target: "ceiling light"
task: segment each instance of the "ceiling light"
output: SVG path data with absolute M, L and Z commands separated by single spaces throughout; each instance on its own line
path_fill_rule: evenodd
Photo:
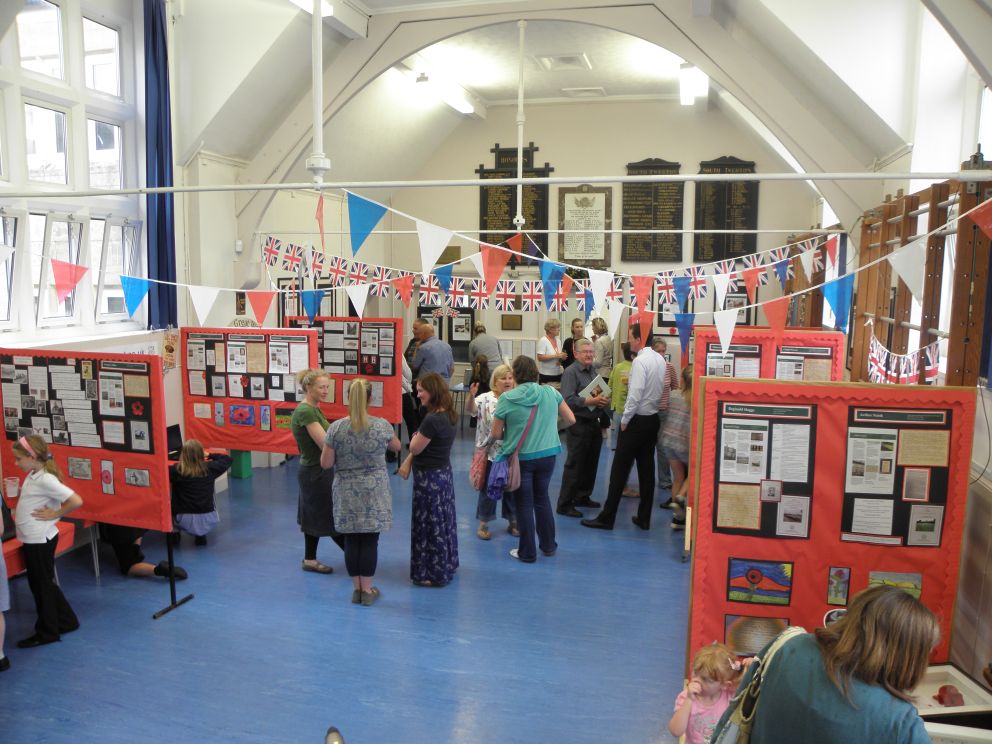
M 422 71 L 418 73 L 410 71 L 410 76 L 416 81 L 418 90 L 426 91 L 452 108 L 462 114 L 469 115 L 475 113 L 475 107 L 465 90 L 455 83 L 439 77 L 435 74 L 430 75 Z
M 309 13 L 312 13 L 313 9 L 313 0 L 290 0 L 291 3 L 296 6 Z M 321 17 L 329 17 L 333 15 L 333 9 L 330 3 L 325 0 L 321 0 Z
M 680 101 L 681 105 L 686 106 L 693 105 L 696 98 L 708 96 L 708 77 L 700 70 L 689 63 L 681 63 L 679 71 L 680 93 Z

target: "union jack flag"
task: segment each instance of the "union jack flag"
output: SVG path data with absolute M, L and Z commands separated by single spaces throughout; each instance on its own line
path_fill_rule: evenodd
M 390 269 L 382 266 L 375 266 L 372 270 L 371 282 L 369 290 L 369 293 L 374 296 L 385 298 L 389 296 L 390 282 L 392 278 Z
M 282 259 L 282 269 L 295 273 L 301 264 L 303 256 L 303 246 L 291 244 L 287 244 L 284 249 Z
M 497 311 L 506 312 L 513 312 L 515 309 L 515 302 L 516 288 L 515 283 L 511 280 L 500 280 L 496 282 L 495 295 L 495 307 Z
M 477 279 L 471 281 L 471 287 L 469 293 L 469 307 L 475 309 L 488 309 L 489 305 L 489 293 L 484 279 Z
M 324 263 L 324 254 L 311 246 L 309 253 L 309 260 L 308 264 L 309 274 L 310 278 L 317 278 L 323 273 Z
M 703 266 L 692 266 L 687 268 L 687 274 L 690 278 L 690 290 L 689 295 L 690 299 L 699 300 L 705 298 L 708 287 L 708 283 Z
M 869 343 L 868 366 L 868 375 L 869 381 L 875 383 L 880 382 L 879 357 L 878 343 L 874 336 L 872 336 Z
M 787 271 L 786 278 L 791 279 L 795 277 L 793 264 L 790 258 L 790 246 L 783 246 L 778 248 L 773 249 L 770 254 L 774 262 L 776 263 L 783 260 L 787 261 Z
M 522 302 L 522 310 L 526 312 L 539 310 L 543 299 L 542 282 L 537 279 L 532 281 L 523 281 Z
M 577 304 L 575 308 L 579 311 L 586 311 L 586 294 L 588 287 L 588 280 L 582 279 L 576 279 L 574 283 Z
M 624 277 L 614 276 L 611 285 L 606 294 L 606 298 L 608 301 L 619 302 L 623 302 L 624 292 Z
M 328 274 L 330 278 L 332 287 L 337 287 L 345 284 L 347 275 L 347 261 L 343 258 L 339 256 L 331 256 L 328 262 Z
M 671 272 L 662 272 L 657 275 L 656 284 L 656 289 L 658 296 L 658 300 L 659 304 L 674 304 L 676 301 L 673 278 Z
M 716 262 L 714 274 L 721 274 L 730 275 L 730 279 L 727 285 L 727 291 L 733 292 L 737 291 L 737 276 L 735 272 L 736 266 L 736 260 L 731 258 Z
M 419 304 L 423 306 L 436 306 L 440 304 L 441 294 L 440 285 L 437 277 L 429 273 L 426 277 L 421 276 L 419 291 Z
M 368 265 L 359 261 L 352 261 L 349 266 L 347 278 L 349 284 L 359 284 L 367 282 Z
M 563 291 L 564 283 L 558 287 L 558 289 L 552 297 L 551 305 L 548 309 L 552 312 L 567 312 L 568 299 L 569 295 Z M 571 288 L 569 286 L 569 294 Z
M 909 384 L 917 384 L 919 381 L 920 355 L 919 351 L 917 351 L 907 357 L 908 375 L 908 380 Z
M 403 296 L 397 284 L 403 283 L 398 281 L 410 276 L 411 276 L 412 272 L 401 270 L 394 270 L 394 275 L 390 283 L 394 286 L 394 299 L 402 301 L 403 300 Z M 411 284 L 411 291 L 412 289 L 412 282 Z
M 451 307 L 455 307 L 459 308 L 467 306 L 467 295 L 465 285 L 465 279 L 457 277 L 453 277 L 447 293 L 448 303 Z
M 278 263 L 281 252 L 281 241 L 269 235 L 263 247 L 263 254 L 264 260 L 267 266 L 274 266 Z
M 761 268 L 765 266 L 762 255 L 760 254 L 750 254 L 742 257 L 745 269 Z M 757 274 L 758 280 L 758 286 L 765 286 L 768 282 L 768 277 L 767 272 L 760 272 Z
M 935 342 L 925 347 L 925 380 L 928 385 L 936 382 L 939 372 L 939 359 L 940 355 L 939 348 L 939 342 Z
M 814 271 L 823 271 L 825 268 L 825 264 L 824 249 L 816 248 L 813 253 L 813 267 Z

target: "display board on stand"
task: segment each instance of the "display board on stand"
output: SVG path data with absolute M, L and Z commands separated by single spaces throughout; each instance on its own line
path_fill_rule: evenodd
M 372 386 L 372 397 L 369 408 L 370 414 L 381 417 L 394 424 L 400 423 L 402 416 L 402 320 L 398 318 L 371 318 L 316 316 L 312 323 L 308 317 L 292 316 L 285 319 L 290 328 L 310 328 L 316 333 L 317 361 L 314 366 L 319 366 L 329 373 L 333 384 L 328 398 L 322 407 L 329 420 L 347 416 L 347 399 L 351 378 L 362 377 L 369 380 Z
M 198 439 L 204 446 L 224 448 L 296 454 L 298 449 L 290 428 L 290 419 L 300 397 L 295 376 L 301 370 L 317 366 L 317 337 L 315 331 L 280 329 L 183 328 L 181 335 L 181 357 L 184 361 L 183 397 L 186 437 Z
M 742 655 L 753 655 L 787 625 L 819 628 L 841 614 L 853 595 L 873 584 L 894 584 L 920 598 L 939 618 L 942 637 L 930 660 L 938 663 L 948 659 L 968 484 L 976 392 L 969 388 L 936 388 L 704 378 L 701 382 L 698 449 L 699 477 L 695 510 L 688 653 L 718 638 Z
M 162 357 L 150 355 L 93 353 L 27 349 L 0 349 L 0 373 L 6 442 L 0 453 L 4 477 L 21 477 L 10 446 L 21 436 L 37 433 L 51 445 L 51 452 L 67 483 L 85 502 L 72 516 L 108 523 L 171 532 L 172 524 L 168 470 Z

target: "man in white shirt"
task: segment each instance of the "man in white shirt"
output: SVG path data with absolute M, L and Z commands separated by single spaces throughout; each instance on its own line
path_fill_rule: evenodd
M 611 469 L 607 498 L 604 508 L 597 517 L 580 521 L 583 526 L 599 529 L 613 529 L 619 503 L 632 466 L 636 461 L 640 498 L 637 515 L 632 518 L 634 524 L 644 530 L 649 530 L 655 484 L 655 464 L 654 457 L 659 425 L 658 411 L 663 394 L 668 365 L 664 358 L 651 349 L 651 338 L 642 340 L 639 323 L 630 328 L 629 344 L 636 355 L 631 367 L 627 399 L 622 416 L 616 451 Z

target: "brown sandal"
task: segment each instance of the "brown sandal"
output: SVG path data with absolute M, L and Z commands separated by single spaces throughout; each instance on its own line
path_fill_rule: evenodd
M 476 533 L 479 538 L 483 540 L 490 540 L 492 536 L 486 523 L 481 524 Z
M 329 574 L 333 573 L 333 568 L 317 561 L 313 564 L 308 564 L 305 559 L 302 563 L 302 570 L 308 572 L 314 572 L 322 574 Z

